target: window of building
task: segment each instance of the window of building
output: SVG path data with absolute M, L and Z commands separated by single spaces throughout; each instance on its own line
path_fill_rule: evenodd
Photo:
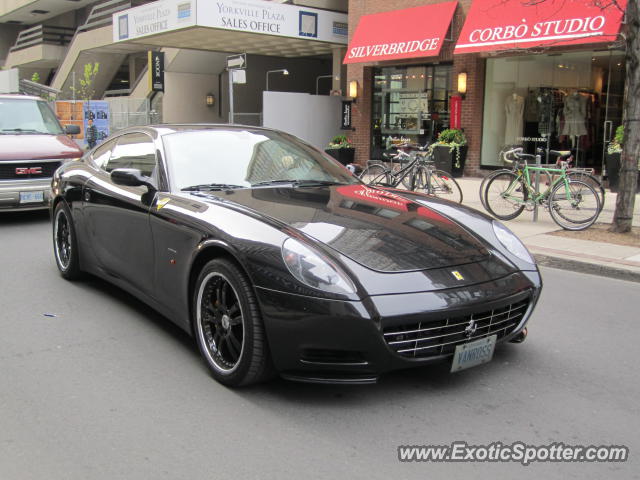
M 449 126 L 449 97 L 452 93 L 452 64 L 445 65 L 426 65 L 383 67 L 374 70 L 374 81 L 372 111 L 372 141 L 371 158 L 381 159 L 384 151 L 390 148 L 391 144 L 408 142 L 422 144 L 434 141 L 438 134 Z
M 556 160 L 546 154 L 549 149 L 572 151 L 577 166 L 600 169 L 608 139 L 621 122 L 624 85 L 624 57 L 621 52 L 603 51 L 587 51 L 487 59 L 481 161 L 482 166 L 503 166 L 499 151 L 510 146 L 522 146 L 529 153 L 535 153 L 537 147 L 543 149 L 542 163 L 552 163 Z

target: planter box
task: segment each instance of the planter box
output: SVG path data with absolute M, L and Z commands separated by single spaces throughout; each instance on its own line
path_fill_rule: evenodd
M 355 152 L 355 148 L 341 148 L 337 149 L 325 149 L 325 153 L 331 156 L 337 160 L 343 165 L 347 165 L 354 162 Z
M 605 161 L 608 180 L 609 187 L 612 192 L 617 192 L 618 189 L 619 179 L 620 162 L 621 154 L 619 153 L 607 153 L 605 157 Z
M 460 147 L 460 168 L 456 168 L 454 167 L 456 160 L 456 151 L 454 150 L 450 152 L 450 147 L 442 145 L 434 147 L 434 159 L 436 168 L 447 172 L 451 173 L 453 177 L 461 177 L 465 166 L 468 147 L 467 145 Z

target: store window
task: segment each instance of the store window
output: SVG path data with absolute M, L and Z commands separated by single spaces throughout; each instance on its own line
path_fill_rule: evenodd
M 624 55 L 620 52 L 610 51 L 584 52 L 522 56 L 487 60 L 481 166 L 503 166 L 499 153 L 503 149 L 512 146 L 523 146 L 528 153 L 534 153 L 539 148 L 543 149 L 543 163 L 551 163 L 555 160 L 548 153 L 548 149 L 572 151 L 576 166 L 593 168 L 599 171 L 602 165 L 606 146 L 617 126 L 621 124 L 624 86 Z
M 372 141 L 371 158 L 381 159 L 383 153 L 394 143 L 410 142 L 423 145 L 434 140 L 440 132 L 449 126 L 449 97 L 452 93 L 452 65 L 422 65 L 399 67 L 375 68 L 372 111 Z

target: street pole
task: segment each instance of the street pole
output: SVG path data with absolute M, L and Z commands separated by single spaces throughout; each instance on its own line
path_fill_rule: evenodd
M 233 87 L 233 75 L 234 69 L 228 69 L 229 94 L 229 123 L 232 124 L 234 123 L 234 108 Z

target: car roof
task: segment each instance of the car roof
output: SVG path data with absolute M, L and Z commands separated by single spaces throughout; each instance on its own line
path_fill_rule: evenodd
M 156 124 L 141 126 L 133 126 L 118 131 L 116 135 L 132 132 L 138 132 L 143 131 L 160 136 L 181 132 L 200 130 L 240 130 L 257 132 L 262 131 L 279 132 L 275 129 L 248 125 L 234 124 L 198 123 L 175 123 L 171 124 Z

